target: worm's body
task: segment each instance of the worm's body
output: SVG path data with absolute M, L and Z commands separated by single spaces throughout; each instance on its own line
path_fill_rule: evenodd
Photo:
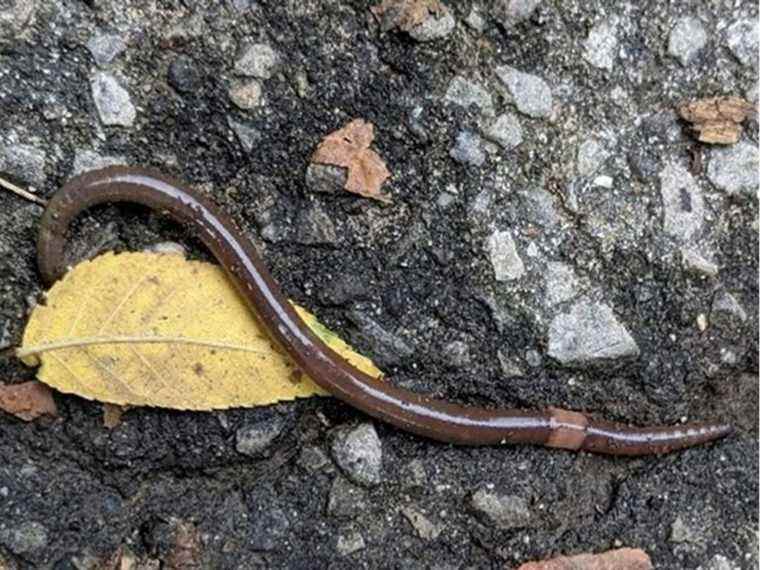
M 96 204 L 107 202 L 132 202 L 167 213 L 177 221 L 188 224 L 221 264 L 272 339 L 288 354 L 297 367 L 334 396 L 374 417 L 410 432 L 444 442 L 473 445 L 528 443 L 568 449 L 623 455 L 664 453 L 717 439 L 731 432 L 730 425 L 715 423 L 696 423 L 673 427 L 635 428 L 594 420 L 581 413 L 553 408 L 543 411 L 530 411 L 468 407 L 433 399 L 395 386 L 389 382 L 373 378 L 354 368 L 322 342 L 299 318 L 266 268 L 252 245 L 230 218 L 199 193 L 157 173 L 133 167 L 110 167 L 81 175 L 71 180 L 51 199 L 43 216 L 38 241 L 38 263 L 43 278 L 50 284 L 63 275 L 66 268 L 64 249 L 69 222 L 81 211 Z

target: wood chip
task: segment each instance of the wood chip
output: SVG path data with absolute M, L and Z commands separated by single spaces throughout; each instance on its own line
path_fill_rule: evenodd
M 681 104 L 678 108 L 679 115 L 685 120 L 692 124 L 692 130 L 698 140 L 712 144 L 734 144 L 738 141 L 742 133 L 741 123 L 757 111 L 752 104 L 740 97 L 734 96 L 727 97 L 711 97 Z

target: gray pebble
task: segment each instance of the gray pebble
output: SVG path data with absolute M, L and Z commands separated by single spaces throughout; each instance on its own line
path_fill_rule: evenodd
M 711 316 L 711 321 L 715 324 L 719 324 L 723 322 L 739 325 L 747 321 L 748 316 L 746 312 L 735 297 L 730 293 L 726 291 L 720 291 L 715 294 L 712 305 Z
M 525 361 L 527 365 L 533 368 L 537 368 L 541 366 L 543 361 L 541 354 L 536 350 L 528 350 L 525 354 Z
M 449 343 L 444 347 L 443 351 L 449 364 L 455 367 L 460 368 L 467 366 L 471 361 L 469 345 L 462 341 L 456 340 Z
M 609 152 L 601 141 L 596 138 L 591 138 L 586 140 L 578 146 L 577 159 L 577 171 L 580 176 L 589 176 L 596 172 L 604 163 L 609 158 Z
M 494 109 L 491 94 L 478 83 L 474 81 L 461 76 L 456 76 L 450 83 L 444 96 L 444 101 L 450 102 L 468 109 L 472 105 L 476 106 L 483 115 L 490 116 L 494 116 Z
M 476 31 L 481 33 L 485 30 L 486 22 L 478 6 L 473 5 L 468 15 L 465 19 L 465 23 L 472 29 Z
M 378 363 L 385 366 L 398 364 L 404 359 L 414 355 L 414 349 L 402 338 L 387 330 L 370 316 L 358 310 L 353 310 L 348 313 L 349 318 L 358 329 L 361 335 L 368 344 Z
M 109 166 L 118 165 L 123 165 L 127 162 L 125 158 L 120 156 L 101 155 L 94 151 L 90 150 L 79 150 L 75 156 L 72 169 L 72 175 L 77 175 L 87 171 L 104 168 Z
M 440 13 L 436 14 L 429 13 L 428 17 L 418 25 L 413 27 L 408 33 L 414 39 L 420 42 L 428 42 L 448 36 L 454 30 L 456 23 L 454 18 L 447 7 L 440 3 L 441 8 Z
M 584 59 L 597 68 L 608 70 L 612 69 L 616 60 L 618 43 L 617 33 L 618 23 L 617 18 L 614 17 L 603 21 L 594 26 L 590 31 L 588 37 L 584 43 Z
M 667 163 L 660 174 L 660 190 L 663 204 L 664 214 L 663 228 L 666 233 L 685 242 L 690 242 L 702 229 L 704 214 L 704 201 L 701 190 L 689 171 L 682 165 L 678 163 Z
M 277 438 L 282 433 L 284 426 L 283 420 L 279 416 L 273 415 L 252 425 L 247 425 L 240 428 L 236 431 L 236 450 L 240 453 L 253 457 L 264 454 L 267 449 Z
M 0 529 L 0 543 L 13 553 L 19 555 L 36 552 L 46 547 L 49 539 L 47 528 L 43 525 L 37 522 L 25 522 L 20 524 L 16 528 L 6 529 Z
M 245 151 L 249 152 L 254 149 L 256 145 L 261 139 L 261 132 L 256 128 L 249 124 L 238 121 L 231 117 L 228 117 L 228 124 L 235 134 L 238 140 Z
M 707 41 L 707 34 L 702 24 L 697 18 L 691 17 L 684 17 L 679 19 L 669 34 L 668 53 L 679 60 L 682 66 L 687 66 L 704 47 Z
M 298 459 L 298 465 L 310 473 L 314 473 L 326 467 L 330 462 L 328 457 L 319 447 L 313 446 L 308 446 L 303 448 Z
M 336 549 L 340 555 L 345 556 L 356 552 L 365 548 L 365 543 L 362 535 L 354 531 L 344 534 L 340 534 L 337 539 Z
M 452 148 L 449 153 L 452 158 L 458 162 L 475 166 L 482 166 L 486 157 L 482 147 L 482 141 L 476 133 L 468 130 L 463 130 L 457 135 L 455 144 Z
M 525 267 L 517 251 L 516 245 L 509 231 L 495 231 L 488 239 L 487 246 L 489 253 L 492 266 L 494 271 L 495 279 L 500 282 L 515 280 L 521 278 L 525 273 Z
M 231 86 L 229 90 L 230 100 L 239 108 L 243 110 L 250 110 L 259 107 L 263 102 L 262 88 L 260 82 L 256 80 L 251 80 L 243 83 L 236 83 Z
M 298 243 L 309 245 L 331 245 L 337 243 L 337 235 L 334 223 L 328 213 L 318 203 L 313 203 L 299 213 L 297 227 L 298 225 L 297 239 Z
M 98 32 L 89 39 L 86 46 L 92 55 L 97 65 L 101 67 L 109 64 L 119 55 L 126 50 L 127 46 L 121 36 L 117 34 L 102 32 Z
M 524 376 L 524 372 L 516 358 L 511 356 L 508 348 L 506 349 L 500 349 L 497 354 L 502 372 L 507 378 L 511 378 Z
M 332 484 L 328 500 L 327 511 L 329 515 L 338 518 L 352 518 L 364 513 L 368 506 L 367 501 L 367 494 L 365 490 L 353 484 L 342 476 L 337 475 Z
M 343 191 L 347 180 L 347 169 L 338 166 L 318 164 L 310 164 L 307 169 L 305 179 L 307 188 L 313 192 L 326 193 L 338 193 Z
M 167 77 L 168 82 L 178 93 L 191 93 L 198 90 L 201 86 L 201 81 L 200 74 L 193 60 L 186 56 L 182 55 L 175 58 L 170 64 Z
M 25 184 L 30 184 L 36 188 L 40 188 L 44 186 L 47 178 L 45 173 L 46 155 L 42 150 L 30 145 L 24 144 L 4 144 L 0 146 L 0 173 L 5 173 L 9 174 Z
M 414 459 L 405 465 L 402 471 L 402 480 L 404 485 L 408 487 L 424 487 L 428 481 L 427 473 L 424 464 L 418 459 Z
M 111 73 L 100 71 L 95 73 L 91 79 L 92 96 L 103 125 L 131 127 L 136 117 L 136 110 L 131 100 L 129 93 Z
M 704 254 L 697 250 L 692 246 L 686 246 L 681 248 L 682 266 L 688 272 L 697 275 L 709 277 L 717 277 L 719 269 L 717 264 L 709 260 Z
M 487 522 L 501 529 L 523 528 L 530 524 L 531 514 L 527 500 L 519 496 L 511 495 L 499 495 L 486 489 L 480 489 L 472 495 L 471 506 L 477 514 Z
M 278 62 L 278 57 L 275 51 L 269 46 L 265 44 L 253 44 L 242 51 L 235 64 L 235 72 L 240 75 L 262 79 L 266 79 L 270 78 Z
M 544 275 L 546 291 L 546 303 L 550 307 L 569 300 L 578 295 L 578 281 L 573 269 L 569 265 L 559 262 L 549 262 Z
M 745 141 L 740 141 L 739 143 L 726 147 L 712 149 L 707 170 L 707 175 L 710 181 L 717 187 L 727 192 L 731 195 L 738 195 L 743 193 L 749 196 L 757 192 L 758 182 L 758 168 L 760 164 L 757 147 L 752 143 Z
M 509 66 L 502 66 L 495 69 L 498 77 L 507 88 L 514 100 L 517 109 L 522 113 L 535 118 L 549 117 L 552 113 L 553 101 L 551 90 L 546 82 L 537 76 L 525 73 Z
M 522 143 L 523 139 L 523 134 L 521 125 L 518 117 L 510 113 L 504 113 L 500 115 L 483 130 L 483 136 L 487 139 L 498 144 L 506 150 L 513 149 Z
M 360 485 L 371 486 L 379 484 L 382 479 L 382 446 L 374 427 L 371 423 L 364 423 L 351 428 L 339 430 L 333 439 L 331 449 L 333 457 L 336 463 L 349 479 Z
M 490 12 L 493 17 L 507 29 L 511 28 L 516 24 L 529 18 L 538 5 L 540 4 L 541 0 L 496 0 L 493 4 Z
M 693 543 L 698 542 L 701 538 L 699 532 L 684 522 L 683 517 L 678 516 L 672 524 L 669 539 L 670 542 L 679 543 Z
M 430 541 L 438 538 L 444 526 L 435 524 L 421 512 L 412 506 L 402 507 L 401 512 L 415 530 L 420 538 Z
M 286 514 L 277 504 L 273 504 L 270 500 L 262 500 L 257 502 L 254 509 L 250 509 L 249 522 L 248 543 L 253 550 L 270 551 L 281 546 L 281 542 L 285 540 L 291 525 Z
M 759 39 L 760 39 L 759 23 L 756 18 L 754 20 L 746 19 L 737 21 L 728 28 L 727 33 L 727 43 L 730 50 L 740 63 L 745 66 L 753 66 L 757 69 Z
M 604 304 L 583 299 L 575 303 L 568 312 L 555 316 L 550 325 L 548 335 L 548 355 L 565 366 L 580 366 L 602 363 L 606 361 L 639 356 L 639 348 L 624 326 L 618 321 L 610 307 Z

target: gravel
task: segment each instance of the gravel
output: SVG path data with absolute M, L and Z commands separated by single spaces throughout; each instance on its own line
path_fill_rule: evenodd
M 111 63 L 128 48 L 121 35 L 107 32 L 98 32 L 88 40 L 86 45 L 96 63 L 100 67 L 104 67 Z
M 471 496 L 470 506 L 476 514 L 485 520 L 488 524 L 492 524 L 501 529 L 510 529 L 527 527 L 531 523 L 532 515 L 526 499 L 522 497 L 513 495 L 501 495 L 487 489 L 480 489 Z
M 92 76 L 91 83 L 92 96 L 102 123 L 107 126 L 116 126 L 131 127 L 136 119 L 137 111 L 128 92 L 113 74 L 103 71 L 99 71 Z
M 482 142 L 479 136 L 475 133 L 471 131 L 462 131 L 457 135 L 455 144 L 450 151 L 450 156 L 457 162 L 474 166 L 481 166 L 485 163 L 486 155 L 482 148 Z
M 235 72 L 239 75 L 261 79 L 269 79 L 275 70 L 279 60 L 278 54 L 268 45 L 264 44 L 254 44 L 244 48 L 235 63 Z
M 589 366 L 638 356 L 640 352 L 639 347 L 628 331 L 618 320 L 609 306 L 605 304 L 581 299 L 572 305 L 569 311 L 558 314 L 551 322 L 548 334 L 548 355 L 565 366 Z
M 589 62 L 592 66 L 606 70 L 611 70 L 616 62 L 618 51 L 618 40 L 617 36 L 618 20 L 615 16 L 599 23 L 592 28 L 584 44 L 584 59 Z
M 496 231 L 488 237 L 487 246 L 496 281 L 504 282 L 519 279 L 525 275 L 525 267 L 521 258 L 518 253 L 516 244 L 510 232 L 508 231 Z
M 475 106 L 479 112 L 487 116 L 494 116 L 494 108 L 491 95 L 479 82 L 460 76 L 456 76 L 452 80 L 448 87 L 443 100 L 465 108 Z
M 692 17 L 683 17 L 678 20 L 670 33 L 668 44 L 668 53 L 679 60 L 684 67 L 688 65 L 699 53 L 706 45 L 708 37 L 703 25 L 699 19 Z
M 502 66 L 495 69 L 497 75 L 500 80 L 507 88 L 514 101 L 515 105 L 520 112 L 528 116 L 536 118 L 545 118 L 551 115 L 553 108 L 553 99 L 551 90 L 548 84 L 538 76 L 526 73 L 509 66 Z
M 333 439 L 331 449 L 333 458 L 336 463 L 349 479 L 360 485 L 369 487 L 379 484 L 382 480 L 382 447 L 376 431 L 373 425 L 368 422 L 354 427 L 340 430 Z
M 510 113 L 504 113 L 495 118 L 487 127 L 483 129 L 483 136 L 487 139 L 498 144 L 505 150 L 510 150 L 520 145 L 523 140 L 523 131 L 518 117 Z
M 757 173 L 760 166 L 760 159 L 757 146 L 747 141 L 741 141 L 737 144 L 724 148 L 715 148 L 711 150 L 710 160 L 708 164 L 707 175 L 710 181 L 717 187 L 731 195 L 741 196 L 743 194 L 748 196 L 757 195 Z

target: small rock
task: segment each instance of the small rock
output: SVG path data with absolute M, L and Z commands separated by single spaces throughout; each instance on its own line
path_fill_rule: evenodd
M 503 113 L 496 118 L 488 127 L 483 130 L 483 134 L 485 138 L 500 145 L 504 150 L 509 150 L 516 147 L 522 143 L 523 139 L 523 133 L 518 117 L 510 113 Z
M 508 89 L 518 110 L 522 113 L 535 118 L 549 117 L 552 111 L 553 101 L 551 90 L 546 82 L 537 76 L 524 73 L 514 68 L 507 66 L 502 66 L 495 69 L 500 80 Z
M 721 554 L 717 554 L 705 565 L 700 565 L 696 570 L 740 570 L 740 566 Z
M 416 531 L 420 538 L 427 540 L 434 540 L 439 536 L 443 529 L 443 527 L 433 523 L 422 513 L 412 507 L 407 506 L 401 509 L 402 513 Z
M 181 93 L 191 93 L 198 90 L 201 85 L 201 79 L 200 74 L 193 60 L 187 56 L 181 55 L 173 60 L 170 65 L 168 71 L 168 83 L 177 91 Z
M 610 307 L 605 304 L 581 300 L 573 305 L 569 312 L 555 316 L 550 325 L 548 335 L 548 355 L 566 366 L 580 366 L 601 363 L 607 361 L 639 356 L 639 348 L 624 326 L 618 321 Z
M 304 209 L 299 213 L 297 225 L 298 229 L 297 236 L 297 242 L 306 245 L 331 245 L 337 242 L 337 234 L 334 223 L 328 213 L 318 203 L 314 203 L 309 207 Z
M 541 2 L 541 0 L 496 0 L 491 10 L 491 14 L 504 28 L 509 29 L 516 24 L 529 18 L 537 7 Z
M 758 182 L 758 169 L 760 165 L 757 146 L 749 142 L 742 141 L 737 144 L 725 147 L 711 149 L 710 159 L 707 170 L 707 177 L 715 186 L 733 195 L 743 193 L 750 196 L 757 192 Z
M 445 356 L 448 363 L 455 367 L 461 368 L 468 365 L 471 361 L 469 348 L 468 344 L 462 341 L 455 340 L 446 345 L 443 350 Z
M 232 102 L 239 108 L 243 110 L 250 110 L 259 107 L 263 101 L 261 84 L 256 80 L 252 80 L 244 83 L 237 83 L 232 86 L 229 91 L 229 95 Z
M 362 336 L 370 346 L 371 351 L 375 356 L 377 361 L 383 365 L 395 365 L 414 354 L 414 349 L 406 343 L 404 339 L 386 330 L 382 326 L 369 316 L 357 310 L 353 310 L 347 315 L 357 327 Z
M 418 25 L 411 28 L 408 32 L 411 37 L 417 41 L 422 42 L 428 42 L 448 36 L 454 30 L 456 23 L 454 18 L 448 8 L 444 5 L 440 4 L 441 8 L 437 14 L 430 13 L 428 17 Z
M 502 372 L 507 378 L 511 378 L 524 376 L 524 372 L 516 358 L 512 357 L 510 354 L 509 349 L 499 349 L 497 355 Z
M 121 36 L 117 34 L 98 32 L 89 39 L 86 46 L 92 55 L 96 64 L 100 67 L 110 64 L 116 57 L 126 50 L 127 46 Z
M 318 447 L 313 446 L 303 447 L 297 464 L 310 473 L 315 473 L 330 464 L 329 459 L 323 451 Z
M 238 121 L 228 116 L 228 124 L 235 134 L 243 149 L 247 152 L 251 151 L 261 139 L 261 134 L 259 130 L 248 124 Z
M 360 485 L 372 486 L 382 482 L 382 446 L 374 427 L 371 423 L 364 423 L 350 429 L 339 430 L 332 443 L 332 454 L 336 463 L 351 480 Z
M 697 327 L 700 332 L 704 332 L 708 327 L 709 323 L 707 317 L 704 313 L 701 313 L 697 316 L 696 321 Z
M 475 166 L 481 166 L 485 161 L 485 154 L 482 148 L 482 142 L 479 136 L 472 131 L 464 130 L 457 135 L 455 146 L 451 149 L 449 153 L 452 158 L 458 162 Z
M 91 81 L 92 96 L 103 125 L 131 127 L 136 117 L 136 110 L 132 102 L 128 91 L 120 85 L 116 78 L 110 73 L 99 71 L 94 74 Z
M 428 480 L 426 470 L 423 463 L 418 459 L 413 459 L 403 467 L 402 475 L 403 483 L 409 487 L 422 487 L 426 485 Z
M 270 78 L 278 62 L 278 57 L 276 52 L 269 46 L 265 44 L 255 44 L 245 48 L 235 64 L 235 72 L 239 75 L 264 79 Z
M 682 264 L 683 268 L 687 271 L 694 274 L 709 277 L 717 277 L 719 269 L 717 264 L 709 260 L 702 254 L 689 246 L 681 248 Z
M 573 270 L 569 265 L 559 262 L 548 262 L 544 277 L 545 281 L 547 305 L 550 307 L 569 300 L 578 295 L 578 281 Z
M 670 55 L 678 59 L 683 67 L 687 66 L 704 47 L 707 41 L 707 34 L 702 24 L 697 18 L 691 17 L 684 17 L 679 19 L 671 31 L 669 36 L 668 51 Z
M 563 556 L 542 561 L 522 564 L 517 570 L 638 570 L 653 570 L 653 566 L 649 557 L 642 549 L 621 548 L 598 554 L 583 554 L 567 557 Z
M 473 5 L 468 15 L 465 19 L 465 23 L 472 29 L 480 33 L 481 33 L 485 30 L 486 22 L 478 6 Z
M 0 543 L 8 549 L 12 554 L 21 555 L 36 552 L 46 547 L 49 539 L 47 530 L 45 526 L 37 522 L 23 522 L 15 528 L 5 529 L 0 529 Z
M 612 189 L 614 182 L 613 178 L 607 175 L 600 175 L 595 178 L 592 182 L 592 187 L 599 187 L 607 189 Z
M 101 155 L 94 151 L 88 150 L 79 150 L 75 156 L 72 169 L 72 175 L 77 175 L 87 171 L 94 170 L 116 165 L 124 165 L 128 161 L 123 157 L 119 156 Z
M 594 66 L 601 69 L 610 70 L 613 68 L 617 55 L 617 50 L 618 42 L 617 33 L 618 23 L 617 18 L 611 18 L 601 22 L 593 27 L 590 31 L 588 37 L 584 43 L 584 59 Z
M 727 43 L 730 50 L 740 63 L 745 66 L 750 66 L 754 65 L 757 69 L 758 48 L 760 36 L 759 25 L 756 18 L 752 20 L 748 19 L 737 21 L 728 28 L 727 33 Z
M 339 518 L 353 518 L 363 513 L 368 508 L 367 499 L 367 494 L 365 490 L 353 484 L 338 474 L 334 480 L 329 495 L 327 509 L 327 513 L 331 516 Z
M 342 534 L 338 536 L 336 548 L 341 555 L 345 556 L 366 548 L 363 537 L 357 532 L 351 532 L 348 534 Z
M 471 499 L 471 506 L 479 516 L 485 519 L 488 523 L 493 524 L 502 529 L 522 528 L 530 525 L 531 513 L 526 500 L 522 497 L 511 495 L 498 495 L 485 489 L 481 489 L 474 493 Z
M 659 158 L 650 153 L 649 149 L 639 148 L 630 151 L 628 155 L 628 163 L 634 176 L 641 182 L 648 182 L 655 177 L 660 169 L 660 162 Z
M 578 147 L 577 158 L 577 171 L 580 176 L 589 176 L 595 173 L 604 163 L 608 159 L 610 154 L 602 142 L 594 138 L 585 141 Z
M 270 551 L 279 547 L 287 535 L 291 525 L 284 511 L 278 506 L 270 501 L 266 501 L 255 505 L 249 516 L 248 546 L 254 550 Z
M 735 297 L 730 293 L 726 291 L 719 291 L 715 296 L 713 300 L 711 314 L 711 322 L 718 324 L 733 324 L 738 326 L 746 322 L 748 317 L 746 312 Z
M 494 116 L 494 110 L 492 98 L 489 92 L 478 83 L 461 76 L 457 76 L 451 81 L 443 99 L 448 102 L 467 108 L 473 105 L 477 107 L 480 113 L 487 116 Z
M 316 164 L 313 163 L 308 166 L 305 179 L 307 188 L 313 192 L 326 193 L 338 193 L 343 191 L 347 180 L 347 169 L 342 167 L 330 165 Z
M 495 231 L 488 239 L 487 245 L 496 280 L 500 282 L 515 280 L 521 278 L 525 273 L 525 267 L 517 251 L 516 245 L 509 231 Z
M 664 215 L 663 227 L 666 233 L 685 242 L 690 242 L 702 230 L 704 214 L 704 201 L 701 190 L 697 183 L 687 169 L 679 163 L 667 163 L 660 174 L 660 190 L 663 203 Z
M 697 531 L 689 526 L 683 521 L 682 517 L 678 516 L 672 524 L 669 539 L 671 542 L 678 543 L 694 543 L 699 541 L 701 537 Z
M 524 360 L 530 367 L 535 368 L 539 368 L 542 364 L 543 360 L 540 352 L 536 350 L 528 350 L 525 354 Z
M 151 245 L 145 250 L 155 253 L 165 255 L 179 255 L 183 257 L 187 257 L 187 252 L 184 246 L 180 243 L 168 241 L 163 241 Z
M 284 424 L 283 420 L 279 416 L 274 415 L 264 420 L 259 421 L 252 425 L 247 425 L 238 429 L 236 433 L 236 450 L 240 453 L 253 457 L 260 455 L 276 440 L 283 430 Z
M 9 144 L 0 146 L 0 173 L 7 173 L 24 183 L 30 184 L 37 188 L 44 187 L 47 178 L 45 172 L 46 160 L 46 154 L 41 150 L 30 145 L 22 144 Z

